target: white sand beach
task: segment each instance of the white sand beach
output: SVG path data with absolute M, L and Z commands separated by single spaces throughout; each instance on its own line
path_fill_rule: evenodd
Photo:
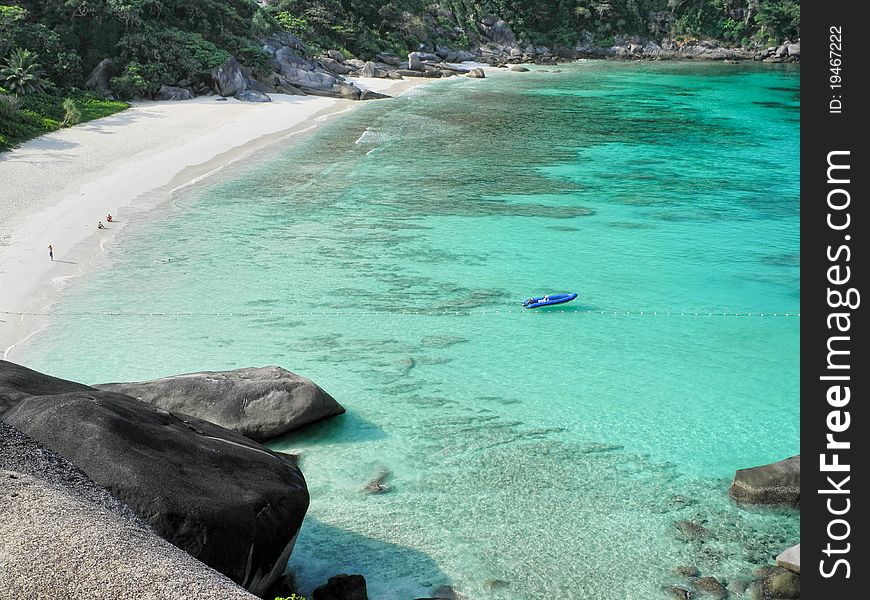
M 16 313 L 43 312 L 69 279 L 88 271 L 106 248 L 106 242 L 136 220 L 138 214 L 156 205 L 173 190 L 204 178 L 224 166 L 285 137 L 314 128 L 330 116 L 358 107 L 361 102 L 313 96 L 274 95 L 271 103 L 249 103 L 205 97 L 179 102 L 138 102 L 124 112 L 45 135 L 0 155 L 0 357 L 9 358 L 16 345 L 44 327 L 47 317 Z M 354 79 L 358 86 L 395 96 L 427 80 L 419 78 L 402 80 L 380 79 Z M 54 260 L 49 259 L 48 245 L 53 246 Z M 103 221 L 106 229 L 98 230 L 97 221 Z M 106 224 L 107 213 L 116 219 Z

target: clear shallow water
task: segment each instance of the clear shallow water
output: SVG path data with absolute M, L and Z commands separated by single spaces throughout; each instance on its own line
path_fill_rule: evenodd
M 373 598 L 415 598 L 448 583 L 472 598 L 664 598 L 663 585 L 680 582 L 672 568 L 693 563 L 707 576 L 740 577 L 799 538 L 798 514 L 737 508 L 726 497 L 733 470 L 780 459 L 799 451 L 799 319 L 794 317 L 722 317 L 707 314 L 799 312 L 799 71 L 748 66 L 595 62 L 562 67 L 563 73 L 496 74 L 489 79 L 442 81 L 392 101 L 368 104 L 305 140 L 176 195 L 157 218 L 124 231 L 115 242 L 105 271 L 75 284 L 54 310 L 193 313 L 245 313 L 249 316 L 58 317 L 14 358 L 41 370 L 88 382 L 147 378 L 186 371 L 278 364 L 315 379 L 349 409 L 348 414 L 277 442 L 275 448 L 300 450 L 313 501 L 291 562 L 304 594 L 336 572 L 363 572 Z M 517 304 L 527 296 L 554 291 L 579 291 L 580 299 L 560 310 L 522 312 Z M 674 523 L 684 519 L 703 524 L 710 532 L 703 540 L 686 540 Z M 388 494 L 367 496 L 361 489 L 384 468 L 390 471 Z

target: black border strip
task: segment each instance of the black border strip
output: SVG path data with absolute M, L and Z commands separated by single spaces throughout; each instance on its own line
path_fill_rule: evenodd
M 804 598 L 859 598 L 858 586 L 865 578 L 866 513 L 868 484 L 859 455 L 866 461 L 869 452 L 861 437 L 867 430 L 866 352 L 861 351 L 867 336 L 860 299 L 867 267 L 865 251 L 859 246 L 863 232 L 868 230 L 866 139 L 868 129 L 863 115 L 867 101 L 861 92 L 868 70 L 861 48 L 866 35 L 861 10 L 866 3 L 844 0 L 805 2 L 802 7 L 801 107 L 801 250 L 803 298 L 801 345 L 801 436 L 804 449 L 802 492 L 801 588 Z

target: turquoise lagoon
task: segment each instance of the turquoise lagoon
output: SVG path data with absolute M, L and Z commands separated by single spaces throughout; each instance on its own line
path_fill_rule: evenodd
M 278 364 L 315 379 L 349 409 L 348 414 L 273 443 L 274 448 L 300 450 L 312 505 L 290 564 L 305 595 L 335 572 L 363 572 L 373 598 L 412 599 L 450 585 L 470 599 L 651 599 L 667 597 L 662 586 L 681 583 L 673 568 L 695 564 L 703 573 L 734 581 L 799 539 L 797 513 L 739 508 L 726 496 L 733 470 L 781 459 L 799 452 L 799 70 L 786 67 L 589 62 L 562 66 L 562 72 L 496 73 L 484 80 L 449 80 L 414 89 L 396 100 L 369 103 L 298 141 L 290 140 L 178 193 L 119 235 L 98 274 L 84 277 L 65 294 L 48 329 L 20 350 L 17 358 L 38 369 L 82 381 L 135 380 L 188 371 Z M 524 297 L 550 292 L 578 291 L 578 300 L 557 310 L 522 311 Z M 362 488 L 385 469 L 391 492 L 369 496 Z M 675 523 L 687 520 L 706 527 L 707 537 L 688 540 Z M 71 316 L 73 312 L 163 312 L 180 316 Z

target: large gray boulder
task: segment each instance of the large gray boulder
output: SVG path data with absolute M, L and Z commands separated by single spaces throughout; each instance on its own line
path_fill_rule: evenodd
M 112 78 L 120 75 L 120 70 L 111 58 L 105 58 L 93 69 L 86 79 L 85 83 L 85 87 L 95 91 L 100 95 L 107 96 L 111 94 L 109 83 Z
M 329 72 L 318 63 L 300 56 L 290 49 L 285 47 L 277 50 L 271 62 L 272 68 L 295 87 L 308 94 L 358 100 L 361 94 L 359 88 L 340 79 L 334 74 Z
M 257 441 L 264 441 L 311 423 L 344 413 L 345 409 L 313 381 L 279 367 L 248 368 L 219 372 L 200 372 L 163 378 L 145 382 L 100 384 L 95 388 L 125 394 L 166 410 L 194 416 L 237 432 Z
M 486 78 L 485 71 L 481 68 L 473 68 L 467 73 L 466 77 L 473 78 Z
M 31 396 L 38 396 L 58 394 L 80 391 L 94 391 L 94 389 L 86 385 L 62 379 L 41 373 L 9 361 L 0 360 L 0 419 L 7 412 L 14 408 L 19 402 Z
M 517 41 L 514 33 L 506 21 L 500 19 L 490 26 L 483 22 L 482 27 L 484 35 L 498 45 L 512 47 L 517 46 Z
M 411 52 L 408 56 L 408 70 L 417 71 L 423 71 L 424 67 L 421 57 L 421 53 L 417 52 Z
M 218 94 L 225 97 L 233 96 L 240 91 L 247 89 L 247 81 L 240 64 L 234 57 L 230 57 L 222 64 L 212 70 L 212 88 Z
M 30 600 L 37 598 L 85 598 L 92 600 L 115 600 L 119 598 L 148 598 L 152 600 L 174 600 L 187 597 L 193 589 L 201 597 L 235 600 L 256 600 L 254 596 L 230 580 L 159 537 L 125 505 L 98 486 L 73 464 L 0 420 L 0 504 L 3 516 L 0 520 L 0 593 L 4 600 Z
M 180 101 L 193 99 L 193 93 L 188 89 L 174 86 L 162 85 L 157 94 L 157 99 L 167 101 Z
M 401 59 L 395 54 L 391 52 L 381 52 L 376 54 L 377 60 L 383 63 L 393 66 L 397 67 L 401 65 Z
M 372 61 L 367 61 L 364 66 L 360 72 L 361 77 L 376 78 L 387 78 L 387 72 L 380 68 Z
M 302 474 L 290 458 L 271 451 L 241 435 L 195 417 L 174 414 L 128 396 L 104 391 L 80 391 L 25 398 L 3 416 L 8 423 L 66 459 L 136 512 L 160 536 L 259 596 L 283 573 L 310 500 Z
M 730 496 L 735 500 L 742 503 L 798 506 L 800 501 L 800 455 L 796 455 L 778 462 L 762 466 L 738 470 L 735 474 L 733 482 L 729 490 Z
M 340 75 L 344 75 L 351 72 L 351 68 L 344 64 L 330 57 L 322 57 L 319 61 L 326 69 L 333 73 Z

